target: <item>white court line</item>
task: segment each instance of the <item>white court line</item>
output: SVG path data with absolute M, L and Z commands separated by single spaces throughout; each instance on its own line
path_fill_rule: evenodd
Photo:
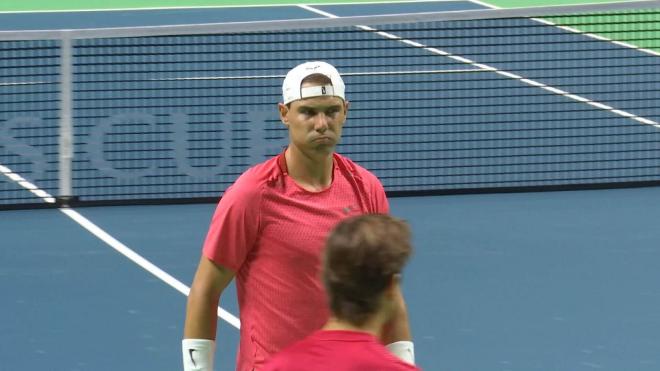
M 523 9 L 544 8 L 559 7 L 568 5 L 570 4 L 546 5 L 542 5 L 527 7 L 524 6 L 522 7 L 502 8 L 492 4 L 479 0 L 459 0 L 464 1 L 475 3 L 487 7 L 494 9 L 518 9 L 525 8 Z M 598 2 L 579 2 L 579 5 L 595 5 L 616 4 L 637 2 L 639 0 L 612 0 L 614 1 Z
M 371 72 L 362 72 L 342 73 L 342 76 L 361 76 L 384 75 L 407 75 L 411 74 L 415 75 L 422 74 L 432 74 L 455 73 L 478 72 L 486 72 L 491 70 L 477 69 L 452 69 L 448 70 L 427 70 L 405 71 L 393 71 Z M 171 78 L 163 78 L 149 79 L 145 81 L 168 81 L 213 80 L 240 80 L 257 79 L 284 78 L 286 75 L 255 75 L 253 76 L 201 76 L 193 77 Z
M 14 172 L 9 168 L 0 164 L 0 172 L 11 180 L 29 191 L 34 194 L 38 197 L 43 201 L 47 203 L 54 203 L 57 201 L 54 197 L 43 190 L 40 189 L 19 175 Z
M 444 70 L 443 69 L 439 70 L 425 70 L 403 71 L 389 71 L 367 72 L 354 72 L 342 73 L 342 76 L 364 76 L 387 75 L 406 75 L 413 74 L 411 75 L 426 74 L 432 74 L 455 73 L 478 72 L 486 72 L 486 70 L 480 69 L 448 69 Z
M 187 296 L 189 296 L 190 288 L 143 257 L 116 239 L 99 227 L 73 209 L 67 208 L 60 208 L 59 210 L 95 236 L 132 261 L 181 293 Z M 218 307 L 218 316 L 236 328 L 240 330 L 240 320 L 232 314 L 223 309 Z
M 639 47 L 625 42 L 613 40 L 606 37 L 595 34 L 587 33 L 571 27 L 558 25 L 553 22 L 544 19 L 536 18 L 532 18 L 532 20 L 551 26 L 571 32 L 599 40 L 611 43 L 620 46 L 656 56 L 660 56 L 660 52 L 657 52 L 652 50 Z
M 660 52 L 648 49 L 642 48 L 633 44 L 614 40 L 603 36 L 582 31 L 572 27 L 562 26 L 550 21 L 540 18 L 530 18 L 531 20 L 567 31 L 573 33 L 579 34 L 584 36 L 598 40 L 607 42 L 630 49 L 633 49 L 638 51 L 656 56 L 660 56 Z M 466 0 L 491 9 L 501 9 L 503 8 L 478 0 Z M 613 3 L 624 3 L 627 1 L 620 1 L 618 2 L 610 2 Z M 587 5 L 588 4 L 580 4 L 582 5 Z
M 600 109 L 605 110 L 620 116 L 625 117 L 644 124 L 660 128 L 660 123 L 604 104 L 545 84 L 525 77 L 484 64 L 476 62 L 464 57 L 458 56 L 436 48 L 429 47 L 420 43 L 410 40 L 385 32 L 377 30 L 371 27 L 358 25 L 357 28 L 370 32 L 374 32 L 383 37 L 404 43 L 411 46 L 423 49 L 437 55 L 441 55 L 460 62 L 472 65 L 482 70 L 492 72 L 550 92 Z M 307 5 L 300 5 L 300 7 L 309 11 L 331 18 L 339 18 L 338 16 L 312 7 Z
M 487 8 L 496 9 L 503 9 L 499 7 L 491 4 L 489 4 L 479 0 L 466 0 L 469 2 L 475 3 L 475 4 L 483 6 Z
M 248 4 L 205 6 L 183 6 L 161 7 L 120 8 L 88 9 L 41 10 L 4 11 L 0 11 L 0 14 L 40 13 L 52 13 L 75 12 L 89 12 L 102 11 L 106 12 L 113 11 L 131 11 L 154 10 L 177 10 L 214 9 L 237 8 L 272 7 L 292 7 L 299 6 L 299 3 L 288 3 L 286 4 L 262 4 L 252 5 Z M 332 2 L 320 4 L 310 4 L 313 5 L 343 5 L 376 4 L 405 3 L 441 2 L 452 2 L 458 0 L 392 0 L 390 1 L 381 1 L 339 2 Z
M 116 239 L 75 210 L 68 208 L 59 208 L 59 210 L 78 224 L 121 254 L 181 293 L 187 296 L 189 296 L 190 288 L 146 259 Z M 19 185 L 33 193 L 47 203 L 55 203 L 55 198 L 26 180 L 5 166 L 0 165 L 0 172 Z M 217 311 L 217 316 L 236 328 L 240 330 L 240 321 L 237 317 L 218 306 Z

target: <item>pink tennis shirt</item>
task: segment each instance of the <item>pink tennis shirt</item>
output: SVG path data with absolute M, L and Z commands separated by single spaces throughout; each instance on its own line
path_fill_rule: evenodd
M 379 371 L 419 371 L 420 369 L 397 358 L 393 355 L 372 335 L 364 332 L 350 331 L 328 331 L 322 330 L 314 333 L 305 339 L 286 349 L 269 360 L 262 371 L 362 371 L 368 370 Z
M 217 207 L 203 247 L 203 255 L 218 264 L 235 271 L 241 325 L 237 367 L 239 371 L 259 369 L 270 356 L 322 327 L 328 318 L 327 300 L 320 277 L 320 255 L 328 232 L 341 220 L 349 216 L 367 213 L 389 213 L 389 207 L 382 185 L 374 175 L 345 157 L 335 154 L 332 185 L 321 192 L 310 192 L 297 185 L 287 173 L 284 153 L 247 170 L 226 190 Z

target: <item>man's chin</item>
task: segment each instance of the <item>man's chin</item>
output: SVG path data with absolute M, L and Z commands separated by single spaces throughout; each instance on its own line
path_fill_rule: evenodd
M 332 142 L 328 142 L 330 143 L 315 143 L 314 148 L 315 152 L 322 154 L 331 154 L 335 151 L 336 145 L 336 143 Z

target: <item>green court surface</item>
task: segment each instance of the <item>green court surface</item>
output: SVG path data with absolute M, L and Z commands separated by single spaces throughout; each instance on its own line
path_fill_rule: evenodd
M 486 1 L 486 3 L 492 5 L 505 8 L 524 7 L 543 6 L 564 5 L 587 4 L 597 4 L 608 3 L 625 2 L 625 0 L 492 0 L 490 1 Z
M 29 0 L 23 1 L 12 0 L 0 2 L 0 11 L 6 12 L 11 11 L 38 11 L 61 10 L 84 10 L 109 9 L 169 8 L 216 6 L 276 5 L 317 4 L 340 3 L 354 3 L 377 2 L 372 0 L 308 0 L 304 1 L 280 0 L 142 0 L 138 1 L 130 0 L 107 0 L 103 1 L 97 0 L 64 0 L 60 1 L 44 0 Z M 621 2 L 625 0 L 506 0 L 490 0 L 482 3 L 505 8 L 556 5 L 563 5 L 589 3 L 602 3 Z
M 637 12 L 633 15 L 629 14 L 609 14 L 605 13 L 601 15 L 583 16 L 544 17 L 545 19 L 559 25 L 566 26 L 586 32 L 603 36 L 609 39 L 618 41 L 656 52 L 660 52 L 660 20 L 657 12 L 650 13 Z
M 354 3 L 374 3 L 379 1 L 369 0 L 309 0 L 302 2 L 297 2 L 290 0 L 142 0 L 138 1 L 130 0 L 107 0 L 103 1 L 75 0 L 65 0 L 56 2 L 48 0 L 32 0 L 22 1 L 13 0 L 0 2 L 0 12 L 60 11 L 75 10 L 175 8 L 200 7 L 243 6 L 272 5 L 319 4 Z M 636 23 L 634 30 L 630 30 L 630 15 L 611 15 L 605 14 L 596 16 L 556 17 L 545 17 L 545 19 L 562 26 L 567 26 L 580 31 L 599 35 L 608 39 L 622 42 L 642 48 L 652 52 L 660 52 L 660 46 L 658 42 L 660 31 L 660 20 L 656 11 L 655 13 L 638 14 L 634 15 Z M 625 0 L 490 0 L 486 1 L 474 1 L 480 4 L 496 8 L 506 8 L 581 4 L 625 2 Z M 621 20 L 626 24 L 627 29 L 617 32 Z M 397 1 L 381 1 L 391 3 Z

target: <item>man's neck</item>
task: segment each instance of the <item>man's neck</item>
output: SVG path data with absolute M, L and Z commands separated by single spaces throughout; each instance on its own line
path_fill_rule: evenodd
M 332 315 L 323 327 L 322 330 L 335 330 L 352 331 L 363 332 L 368 333 L 380 339 L 383 324 L 381 320 L 377 318 L 372 318 L 362 325 L 358 326 L 354 325 L 347 321 L 339 319 L 333 316 Z
M 285 156 L 288 173 L 302 188 L 314 192 L 322 191 L 330 186 L 333 178 L 333 153 L 309 155 L 290 145 L 285 152 Z

